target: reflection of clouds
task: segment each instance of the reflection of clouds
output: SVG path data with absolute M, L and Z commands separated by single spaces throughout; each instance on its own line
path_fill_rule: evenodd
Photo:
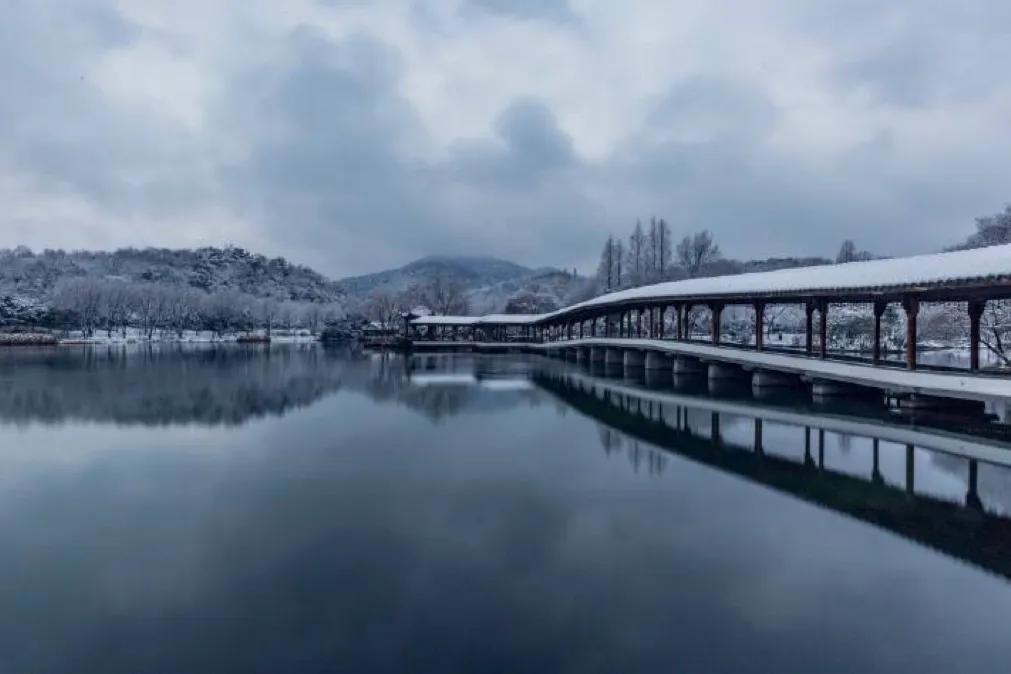
M 672 661 L 691 671 L 880 671 L 891 665 L 896 642 L 914 644 L 899 653 L 906 669 L 985 671 L 1007 651 L 1002 619 L 1011 611 L 1011 594 L 1002 580 L 930 553 L 861 523 L 678 457 L 658 480 L 640 480 L 622 461 L 651 445 L 576 412 L 559 418 L 550 405 L 524 406 L 528 393 L 465 388 L 467 412 L 494 405 L 495 415 L 457 414 L 442 424 L 426 424 L 403 395 L 443 395 L 441 388 L 408 386 L 400 358 L 344 359 L 344 387 L 364 394 L 332 396 L 296 417 L 269 417 L 255 426 L 214 430 L 222 445 L 182 451 L 198 434 L 181 427 L 115 429 L 86 425 L 107 448 L 90 463 L 59 475 L 35 474 L 0 495 L 0 671 L 159 672 L 433 671 L 492 672 L 669 671 Z M 76 438 L 82 425 L 42 428 L 51 444 Z M 587 450 L 598 436 L 620 464 Z M 157 441 L 140 453 L 132 442 L 143 435 Z M 624 412 L 641 428 L 644 416 Z M 664 409 L 665 424 L 678 419 Z
M 434 421 L 465 413 L 495 412 L 521 405 L 537 405 L 543 395 L 528 381 L 532 366 L 522 357 L 498 358 L 455 353 L 401 355 L 385 353 L 373 355 L 365 361 L 367 366 L 349 367 L 343 372 L 342 383 L 345 388 L 365 392 L 373 400 L 399 403 L 419 412 Z
M 473 375 L 463 374 L 419 374 L 410 377 L 410 384 L 417 386 L 430 386 L 435 385 L 448 386 L 452 385 L 463 386 L 470 386 L 475 385 L 479 382 Z

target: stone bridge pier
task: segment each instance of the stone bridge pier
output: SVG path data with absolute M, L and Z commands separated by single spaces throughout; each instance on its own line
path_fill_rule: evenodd
M 644 367 L 644 361 L 645 361 L 643 352 L 637 349 L 625 349 L 623 356 L 623 364 L 625 368 L 632 369 L 640 369 Z

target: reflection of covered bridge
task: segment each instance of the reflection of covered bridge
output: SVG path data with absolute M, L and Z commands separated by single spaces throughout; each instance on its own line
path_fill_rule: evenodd
M 915 429 L 876 424 L 871 420 L 813 415 L 716 400 L 638 390 L 612 382 L 562 373 L 535 375 L 534 382 L 576 410 L 620 432 L 694 462 L 699 463 L 864 521 L 1011 579 L 1011 518 L 984 511 L 977 488 L 978 463 L 991 461 L 1007 467 L 1005 444 L 942 433 L 935 435 Z M 964 505 L 917 492 L 913 476 L 913 442 L 919 447 L 936 447 L 944 453 L 967 458 L 967 488 Z M 824 460 L 825 431 L 869 436 L 874 441 L 869 479 L 827 469 Z M 804 459 L 798 462 L 766 451 L 763 444 L 763 421 L 773 421 L 803 428 L 805 437 Z M 879 471 L 879 439 L 905 444 L 905 484 L 899 487 L 885 483 Z M 753 417 L 755 441 L 749 446 L 732 446 L 721 436 L 720 421 L 724 415 Z M 688 411 L 709 412 L 708 434 L 690 425 Z
M 802 375 L 818 381 L 871 386 L 891 390 L 969 398 L 1011 398 L 1011 380 L 980 373 L 981 318 L 988 302 L 1011 297 L 1011 244 L 975 250 L 661 283 L 612 293 L 541 315 L 429 316 L 410 321 L 409 338 L 435 347 L 458 348 L 462 345 L 474 348 L 521 344 L 536 350 L 563 350 L 586 360 L 687 372 L 707 364 L 709 377 L 739 377 L 741 368 L 760 373 L 767 384 L 780 375 Z M 959 303 L 969 323 L 970 372 L 917 372 L 918 368 L 918 318 L 921 306 L 928 303 Z M 865 362 L 830 352 L 827 325 L 835 304 L 865 304 L 873 318 L 872 355 Z M 804 345 L 796 350 L 767 347 L 763 328 L 766 312 L 775 305 L 801 305 L 806 315 Z M 882 353 L 882 318 L 889 306 L 901 306 L 906 322 L 904 363 L 886 363 Z M 746 306 L 754 313 L 753 334 L 745 344 L 727 344 L 722 331 L 722 313 L 729 306 Z M 708 339 L 693 339 L 688 325 L 696 307 L 709 310 Z

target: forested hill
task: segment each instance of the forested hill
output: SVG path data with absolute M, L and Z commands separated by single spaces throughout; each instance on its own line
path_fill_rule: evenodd
M 473 257 L 429 256 L 412 262 L 399 268 L 344 279 L 339 282 L 340 286 L 350 294 L 362 294 L 379 289 L 391 292 L 399 292 L 424 282 L 435 276 L 442 276 L 459 282 L 469 289 L 483 288 L 507 281 L 512 281 L 535 274 L 534 270 L 508 261 L 490 257 Z
M 196 289 L 208 292 L 233 291 L 254 297 L 309 302 L 335 302 L 345 295 L 339 284 L 305 266 L 291 264 L 282 258 L 268 258 L 237 247 L 184 249 L 144 248 L 124 248 L 112 252 L 47 250 L 37 254 L 24 247 L 0 250 L 0 296 L 13 295 L 41 300 L 47 298 L 62 279 L 75 278 L 114 279 L 139 283 L 154 283 L 165 286 Z

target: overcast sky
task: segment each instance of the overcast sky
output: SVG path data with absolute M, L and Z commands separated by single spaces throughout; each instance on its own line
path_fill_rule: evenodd
M 1011 199 L 1011 4 L 1005 0 L 904 1 L 712 0 L 239 0 L 5 0 L 0 33 L 0 246 L 63 247 L 236 245 L 310 265 L 335 276 L 378 270 L 432 253 L 496 255 L 531 265 L 575 266 L 590 272 L 607 233 L 625 234 L 637 216 L 663 215 L 678 234 L 709 227 L 728 256 L 833 255 L 844 237 L 882 255 L 933 250 L 965 238 L 975 216 L 997 212 Z

